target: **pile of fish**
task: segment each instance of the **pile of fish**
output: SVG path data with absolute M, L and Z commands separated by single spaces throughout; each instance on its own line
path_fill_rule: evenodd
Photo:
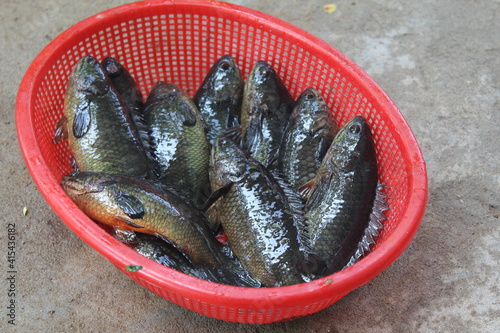
M 307 88 L 295 101 L 273 68 L 264 61 L 257 61 L 245 82 L 234 59 L 226 54 L 215 63 L 192 99 L 173 83 L 157 82 L 145 101 L 133 77 L 121 63 L 109 57 L 100 62 L 91 56 L 85 56 L 76 64 L 69 79 L 64 106 L 64 116 L 58 123 L 53 142 L 67 140 L 73 155 L 73 172 L 62 178 L 61 185 L 74 202 L 93 220 L 112 230 L 115 237 L 140 253 L 162 264 L 190 275 L 216 282 L 239 286 L 266 287 L 290 285 L 309 281 L 332 273 L 352 264 L 369 252 L 383 226 L 384 212 L 388 208 L 383 186 L 379 184 L 375 151 L 369 126 L 363 117 L 357 115 L 340 130 L 319 91 Z

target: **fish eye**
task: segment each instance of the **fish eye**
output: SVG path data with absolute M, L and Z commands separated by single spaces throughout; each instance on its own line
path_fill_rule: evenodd
M 349 129 L 350 133 L 354 134 L 358 134 L 361 130 L 361 129 L 360 125 L 356 124 L 354 124 L 349 127 Z
M 306 96 L 307 99 L 312 100 L 314 98 L 314 94 L 312 93 L 308 93 Z
M 219 141 L 220 144 L 222 145 L 226 145 L 228 142 L 229 141 L 225 138 L 221 138 Z
M 265 68 L 261 68 L 259 71 L 260 74 L 262 78 L 266 78 L 270 75 L 270 71 L 269 70 Z
M 223 61 L 220 66 L 221 69 L 225 71 L 229 69 L 230 68 L 230 64 L 226 61 Z

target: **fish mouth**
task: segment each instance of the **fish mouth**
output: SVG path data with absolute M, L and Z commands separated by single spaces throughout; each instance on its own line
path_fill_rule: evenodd
M 92 193 L 97 193 L 103 191 L 97 186 L 90 186 L 87 184 L 83 183 L 70 174 L 63 177 L 61 181 L 61 186 L 70 197 L 76 197 L 87 194 Z

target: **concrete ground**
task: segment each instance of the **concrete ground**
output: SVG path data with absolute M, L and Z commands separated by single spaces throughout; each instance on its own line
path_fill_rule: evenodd
M 14 105 L 18 86 L 29 64 L 45 45 L 68 27 L 95 13 L 128 2 L 121 0 L 105 1 L 36 0 L 23 2 L 9 0 L 0 2 L 0 164 L 0 186 L 2 223 L 0 245 L 2 255 L 0 287 L 0 331 L 45 332 L 280 332 L 500 332 L 499 277 L 500 239 L 499 226 L 500 204 L 500 1 L 496 0 L 363 0 L 332 0 L 338 10 L 329 14 L 323 12 L 323 6 L 330 1 L 289 1 L 249 0 L 229 1 L 273 15 L 304 29 L 336 47 L 368 72 L 384 89 L 404 114 L 422 148 L 428 167 L 430 193 L 426 213 L 415 239 L 401 257 L 390 267 L 366 285 L 354 291 L 334 305 L 316 314 L 286 323 L 261 326 L 242 325 L 218 321 L 186 310 L 159 297 L 132 281 L 72 233 L 45 202 L 30 177 L 19 150 L 15 132 Z M 8 323 L 8 223 L 16 224 L 16 327 Z M 28 207 L 27 215 L 23 216 L 23 207 Z

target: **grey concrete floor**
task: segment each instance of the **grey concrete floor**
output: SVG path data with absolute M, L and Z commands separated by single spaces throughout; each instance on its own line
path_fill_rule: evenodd
M 499 228 L 500 182 L 500 1 L 496 0 L 398 0 L 336 0 L 337 10 L 329 15 L 321 9 L 328 1 L 286 1 L 252 0 L 229 1 L 273 15 L 304 29 L 336 47 L 364 69 L 380 84 L 404 114 L 421 146 L 428 168 L 430 191 L 426 214 L 414 241 L 397 261 L 368 284 L 354 291 L 334 305 L 314 315 L 281 324 L 256 326 L 227 323 L 199 315 L 170 303 L 143 288 L 124 275 L 71 232 L 43 199 L 30 177 L 19 150 L 15 132 L 14 105 L 18 86 L 29 64 L 42 48 L 65 29 L 91 15 L 129 1 L 61 0 L 0 1 L 0 164 L 0 182 L 2 227 L 0 231 L 1 264 L 0 303 L 0 331 L 39 332 L 134 332 L 138 331 L 163 332 L 500 332 L 499 278 L 500 238 Z M 8 324 L 7 223 L 16 223 L 16 263 L 18 272 L 16 283 L 16 327 Z M 23 207 L 28 207 L 27 215 L 23 216 Z

